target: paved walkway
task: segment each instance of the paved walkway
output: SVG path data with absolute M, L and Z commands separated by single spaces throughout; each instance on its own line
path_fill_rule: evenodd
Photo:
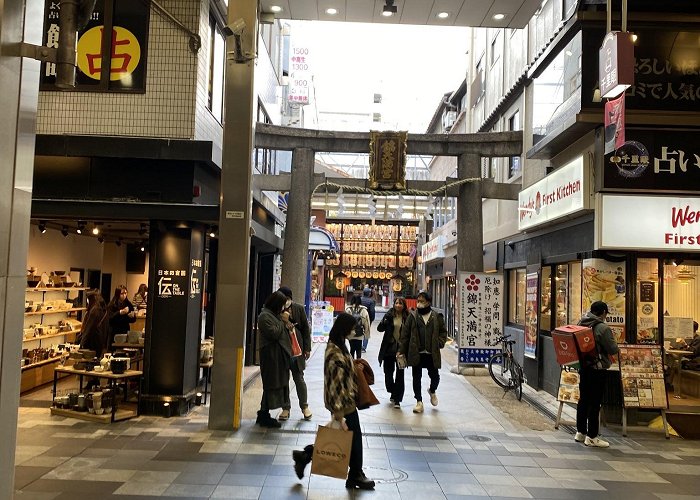
M 365 445 L 365 473 L 378 482 L 375 492 L 346 491 L 342 480 L 315 476 L 297 480 L 292 468 L 291 450 L 313 442 L 316 426 L 327 422 L 329 414 L 323 409 L 322 370 L 324 345 L 317 346 L 306 373 L 314 418 L 304 422 L 294 400 L 291 419 L 278 430 L 261 429 L 253 423 L 261 391 L 259 380 L 250 386 L 244 397 L 244 424 L 237 433 L 208 431 L 206 407 L 200 407 L 187 417 L 166 419 L 147 416 L 108 426 L 66 418 L 50 417 L 47 409 L 35 401 L 20 408 L 16 468 L 16 499 L 80 499 L 177 497 L 198 498 L 322 499 L 349 498 L 397 499 L 519 498 L 566 499 L 613 498 L 680 500 L 700 497 L 700 443 L 678 439 L 666 440 L 660 435 L 650 434 L 622 438 L 604 430 L 612 445 L 608 450 L 589 449 L 573 441 L 572 435 L 562 431 L 519 432 L 491 405 L 481 399 L 465 377 L 449 373 L 449 366 L 442 366 L 438 407 L 433 408 L 424 392 L 425 414 L 413 414 L 411 379 L 407 373 L 407 392 L 401 410 L 390 407 L 376 356 L 380 338 L 375 332 L 366 355 L 375 369 L 375 392 L 383 404 L 360 412 Z

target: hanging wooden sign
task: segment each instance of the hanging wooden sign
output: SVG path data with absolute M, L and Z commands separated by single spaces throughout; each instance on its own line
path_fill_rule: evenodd
M 370 156 L 369 185 L 371 189 L 394 190 L 402 190 L 406 188 L 405 182 L 407 135 L 407 131 L 395 132 L 386 132 L 370 131 Z

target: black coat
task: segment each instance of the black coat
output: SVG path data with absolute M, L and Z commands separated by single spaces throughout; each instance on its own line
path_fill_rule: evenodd
M 361 298 L 361 304 L 367 308 L 370 321 L 370 325 L 375 319 L 375 314 L 376 314 L 375 310 L 376 304 L 374 300 L 369 297 L 363 296 Z
M 103 352 L 109 349 L 109 345 L 108 332 L 109 328 L 106 309 L 102 307 L 93 306 L 87 313 L 81 328 L 81 334 L 80 349 L 89 349 L 95 351 L 98 358 L 101 358 Z
M 113 305 L 108 307 L 109 319 L 109 324 L 111 331 L 112 341 L 114 335 L 128 333 L 130 329 L 130 324 L 136 321 L 135 317 L 129 317 L 128 314 L 123 315 L 119 313 L 121 308 L 128 307 L 129 313 L 134 311 L 135 309 L 131 302 L 127 299 L 119 305 Z
M 390 358 L 395 359 L 397 353 L 399 348 L 399 344 L 394 335 L 394 316 L 392 312 L 388 311 L 377 326 L 377 330 L 384 333 L 379 351 L 378 359 L 380 366 L 385 359 Z M 405 322 L 405 317 L 403 322 Z

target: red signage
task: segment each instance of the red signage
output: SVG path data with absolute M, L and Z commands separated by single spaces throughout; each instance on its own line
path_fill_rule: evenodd
M 607 101 L 605 104 L 604 122 L 605 126 L 605 154 L 608 154 L 623 146 L 625 142 L 625 94 L 623 93 L 619 98 Z

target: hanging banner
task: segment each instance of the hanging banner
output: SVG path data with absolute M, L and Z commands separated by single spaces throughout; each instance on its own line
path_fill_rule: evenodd
M 539 273 L 535 272 L 526 274 L 525 332 L 524 347 L 524 355 L 531 358 L 535 358 L 539 328 L 538 320 L 539 316 Z
M 402 190 L 406 188 L 405 180 L 406 164 L 407 131 L 387 132 L 370 131 L 370 149 L 369 158 L 370 162 L 369 179 L 369 185 L 370 189 Z
M 593 302 L 602 301 L 606 303 L 609 311 L 605 321 L 610 327 L 617 343 L 625 343 L 625 294 L 626 287 L 625 262 L 610 262 L 603 259 L 584 259 L 582 265 L 582 278 L 583 282 L 582 299 L 582 305 L 584 313 L 590 310 L 590 306 Z
M 504 318 L 503 307 L 503 275 L 490 273 L 480 273 L 460 272 L 459 277 L 459 363 L 487 363 L 491 355 L 501 350 L 495 339 L 503 335 L 503 322 Z
M 662 354 L 660 346 L 638 345 L 626 345 L 619 348 L 619 358 L 623 395 L 623 403 L 625 408 L 668 408 L 667 395 L 664 380 L 664 375 Z
M 607 101 L 605 104 L 604 122 L 605 128 L 605 155 L 609 154 L 624 145 L 625 141 L 625 94 L 623 93 L 619 98 Z

